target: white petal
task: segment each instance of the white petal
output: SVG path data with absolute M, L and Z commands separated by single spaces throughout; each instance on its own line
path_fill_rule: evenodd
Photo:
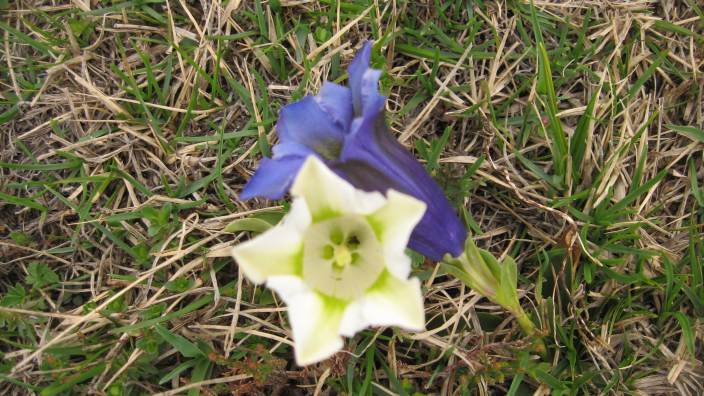
M 293 196 L 304 198 L 315 222 L 345 214 L 370 214 L 382 206 L 386 201 L 382 194 L 375 192 L 366 192 L 356 189 L 349 183 L 337 175 L 315 156 L 309 156 L 301 168 L 290 191 Z
M 364 316 L 363 305 L 359 302 L 356 301 L 348 304 L 344 312 L 340 327 L 339 333 L 344 336 L 348 337 L 352 337 L 358 332 L 369 326 L 369 325 Z
M 297 276 L 285 275 L 279 275 L 275 276 L 272 276 L 268 278 L 266 283 L 267 287 L 275 291 L 280 298 L 288 305 L 298 296 L 304 294 L 313 292 L 303 279 Z
M 379 326 L 398 326 L 413 331 L 422 331 L 425 327 L 423 297 L 421 293 L 420 282 L 417 278 L 402 280 L 397 278 L 389 272 L 384 272 L 377 283 L 366 293 L 361 302 L 364 316 L 370 325 Z
M 309 226 L 311 219 L 305 201 L 301 200 L 294 200 L 290 211 L 280 224 L 250 240 L 233 247 L 231 253 L 248 279 L 255 283 L 263 283 L 269 276 L 301 274 L 302 269 L 303 245 L 303 231 Z
M 405 253 L 405 248 L 413 230 L 425 213 L 426 207 L 425 203 L 411 196 L 390 189 L 387 194 L 387 203 L 368 217 L 383 246 L 387 267 L 392 274 L 401 279 L 406 279 L 410 272 L 410 260 Z
M 294 198 L 292 201 L 291 208 L 282 221 L 282 223 L 294 228 L 300 232 L 302 232 L 310 226 L 312 220 L 309 208 L 305 200 L 298 198 Z
M 343 347 L 343 341 L 339 334 L 340 325 L 346 304 L 340 300 L 331 299 L 314 292 L 296 294 L 288 303 L 289 320 L 291 324 L 297 364 L 302 366 L 312 364 L 323 360 L 333 355 Z

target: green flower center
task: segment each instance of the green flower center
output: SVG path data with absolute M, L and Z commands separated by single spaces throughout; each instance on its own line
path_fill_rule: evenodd
M 364 216 L 349 215 L 326 220 L 312 225 L 307 229 L 304 238 L 303 279 L 314 289 L 323 294 L 340 299 L 349 300 L 359 297 L 377 280 L 385 267 L 382 247 Z
M 345 245 L 335 248 L 333 264 L 333 268 L 337 270 L 343 270 L 346 266 L 351 264 L 352 260 L 352 256 L 349 249 Z

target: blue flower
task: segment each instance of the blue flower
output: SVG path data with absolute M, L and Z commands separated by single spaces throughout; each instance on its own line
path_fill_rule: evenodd
M 287 192 L 306 158 L 312 154 L 321 159 L 334 171 L 356 187 L 368 191 L 378 191 L 384 193 L 391 189 L 414 196 L 427 204 L 427 211 L 411 236 L 409 247 L 431 259 L 439 261 L 448 253 L 457 258 L 463 251 L 467 232 L 441 189 L 424 168 L 388 131 L 383 114 L 385 97 L 379 94 L 377 87 L 381 71 L 369 67 L 372 43 L 367 41 L 348 67 L 349 88 L 328 82 L 324 83 L 318 95 L 308 97 L 282 108 L 276 128 L 280 143 L 273 147 L 273 157 L 263 159 L 257 171 L 244 188 L 240 197 L 246 199 L 261 196 L 273 199 L 279 199 Z

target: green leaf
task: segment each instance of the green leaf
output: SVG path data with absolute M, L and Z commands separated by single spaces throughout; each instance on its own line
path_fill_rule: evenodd
M 41 396 L 54 396 L 70 390 L 77 390 L 73 387 L 78 384 L 88 380 L 100 374 L 105 368 L 106 363 L 101 363 L 84 372 L 72 375 L 67 378 L 63 378 L 51 385 L 43 389 L 40 393 Z
M 159 385 L 166 383 L 179 376 L 183 372 L 193 367 L 200 362 L 198 359 L 193 359 L 182 363 L 165 375 L 159 380 Z
M 531 370 L 531 375 L 533 376 L 541 382 L 550 386 L 554 391 L 561 390 L 565 390 L 565 386 L 562 381 L 555 377 L 549 373 L 539 368 L 534 368 L 536 369 Z
M 494 278 L 499 279 L 501 278 L 502 268 L 501 270 L 501 265 L 494 255 L 490 252 L 486 250 L 482 249 L 478 249 L 480 255 L 484 262 L 491 272 Z
M 148 307 L 144 310 L 140 312 L 140 318 L 146 320 L 156 318 L 161 316 L 165 312 L 166 308 L 166 303 L 161 303 L 159 304 L 155 304 Z
M 92 26 L 92 22 L 88 19 L 73 19 L 68 22 L 70 28 L 72 32 L 75 36 L 81 36 L 85 32 Z
M 31 390 L 35 392 L 39 391 L 40 387 L 31 384 L 27 382 L 21 381 L 3 374 L 0 374 L 0 384 L 3 381 L 16 385 L 16 386 L 26 388 Z M 10 370 L 3 370 L 1 365 L 0 367 L 0 372 L 6 372 Z M 0 4 L 1 2 L 3 0 L 0 0 Z
M 653 26 L 656 29 L 660 29 L 671 32 L 683 35 L 690 36 L 694 36 L 701 39 L 702 35 L 697 33 L 682 26 L 678 25 L 666 20 L 655 20 Z
M 158 323 L 154 327 L 157 333 L 167 342 L 179 351 L 183 356 L 191 358 L 206 356 L 197 346 L 178 334 L 173 333 Z
M 158 354 L 160 349 L 160 345 L 165 341 L 159 336 L 152 331 L 145 331 L 142 337 L 136 342 L 136 346 L 141 349 L 147 354 L 153 356 Z
M 159 211 L 156 219 L 159 223 L 163 225 L 168 223 L 170 218 L 173 207 L 173 205 L 169 202 L 164 205 Z
M 193 383 L 200 382 L 205 380 L 211 367 L 211 362 L 207 359 L 198 359 L 198 363 L 192 371 L 191 376 L 190 382 Z M 188 396 L 196 396 L 200 395 L 200 388 L 194 388 L 189 390 Z
M 17 170 L 24 170 L 47 171 L 51 171 L 67 169 L 73 169 L 78 168 L 82 165 L 82 161 L 78 159 L 74 159 L 67 161 L 58 163 L 42 164 L 12 163 L 0 162 L 0 168 L 3 168 Z
M 524 377 L 524 373 L 518 373 L 513 379 L 511 383 L 511 385 L 506 395 L 509 396 L 515 396 L 517 393 L 522 382 Z
M 167 290 L 178 293 L 182 293 L 190 289 L 194 284 L 193 280 L 186 278 L 178 278 L 174 280 L 167 282 L 165 286 Z
M 543 128 L 546 135 L 553 158 L 553 166 L 561 184 L 565 182 L 565 176 L 569 146 L 565 133 L 560 120 L 557 115 L 558 111 L 558 105 L 552 75 L 550 60 L 544 45 L 541 41 L 538 45 L 539 72 L 538 91 L 545 96 L 544 100 L 549 122 L 546 128 L 541 121 L 540 125 Z
M 145 328 L 185 315 L 213 302 L 213 295 L 209 294 L 200 298 L 182 309 L 160 317 L 136 323 L 135 324 L 121 327 L 111 330 L 111 333 L 116 333 L 131 332 Z
M 674 312 L 673 315 L 679 322 L 687 349 L 691 356 L 695 356 L 696 349 L 695 348 L 695 336 L 693 331 L 694 327 L 689 318 L 681 312 Z
M 47 208 L 33 200 L 28 198 L 18 197 L 8 194 L 0 192 L 0 201 L 5 201 L 11 204 L 19 206 L 24 206 L 41 211 L 42 212 L 47 212 Z
M 31 244 L 32 240 L 29 236 L 29 235 L 23 232 L 19 231 L 14 231 L 10 233 L 10 237 L 13 241 L 19 245 L 23 246 L 27 246 Z
M 6 293 L 0 301 L 0 306 L 11 307 L 21 306 L 26 301 L 27 293 L 25 289 L 21 284 L 18 283 L 11 287 L 10 287 Z
M 608 221 L 616 217 L 621 216 L 624 209 L 635 200 L 650 189 L 667 175 L 667 169 L 663 169 L 652 179 L 643 184 L 628 194 L 622 199 L 612 206 L 597 213 L 597 218 L 599 222 Z
M 665 59 L 668 53 L 668 50 L 662 50 L 657 56 L 653 62 L 643 73 L 636 81 L 631 87 L 627 95 L 627 99 L 630 100 L 640 89 L 646 81 L 648 81 L 660 65 Z
M 602 86 L 601 83 L 593 94 L 586 108 L 584 113 L 580 118 L 575 129 L 575 131 L 570 141 L 570 148 L 572 163 L 572 169 L 574 180 L 578 182 L 582 177 L 582 164 L 584 157 L 588 135 L 590 125 L 594 122 L 595 112 L 595 106 L 601 92 Z
M 443 262 L 439 263 L 439 264 L 443 271 L 455 277 L 467 285 L 472 285 L 473 281 L 467 272 L 455 265 L 450 264 Z
M 670 124 L 666 124 L 666 127 L 682 135 L 700 143 L 704 143 L 704 130 L 691 126 L 687 126 Z
M 231 233 L 245 231 L 261 233 L 271 228 L 272 224 L 264 220 L 256 218 L 244 218 L 242 219 L 238 219 L 230 223 L 224 228 L 224 232 L 229 232 Z
M 697 178 L 697 171 L 694 159 L 690 158 L 688 162 L 688 170 L 691 186 L 691 190 L 692 194 L 696 200 L 700 207 L 704 207 L 704 189 L 700 188 Z
M 514 153 L 521 163 L 527 168 L 536 176 L 542 179 L 558 190 L 562 188 L 559 180 L 555 176 L 549 175 L 543 171 L 543 169 L 525 157 L 520 152 L 516 150 Z
M 1 21 L 0 22 L 0 29 L 7 31 L 10 34 L 15 37 L 18 41 L 31 46 L 37 50 L 48 56 L 52 54 L 52 48 L 44 42 L 36 40 L 28 35 L 20 31 Z
M 498 303 L 505 307 L 514 307 L 518 306 L 517 283 L 517 266 L 515 262 L 511 257 L 507 256 L 504 260 L 500 267 L 501 272 L 500 277 L 499 286 L 497 290 L 497 294 L 496 299 Z
M 47 265 L 42 263 L 33 262 L 28 265 L 27 270 L 28 274 L 25 280 L 27 284 L 31 285 L 35 288 L 41 288 L 47 286 L 53 285 L 59 283 L 60 279 L 58 275 L 51 269 Z

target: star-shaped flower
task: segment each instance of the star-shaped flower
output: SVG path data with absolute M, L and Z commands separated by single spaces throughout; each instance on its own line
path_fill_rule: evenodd
M 411 196 L 390 189 L 385 196 L 378 192 L 367 192 L 357 189 L 334 173 L 316 156 L 308 156 L 289 191 L 294 198 L 290 211 L 280 224 L 256 237 L 233 248 L 232 254 L 248 279 L 257 284 L 265 283 L 279 295 L 288 306 L 288 313 L 293 335 L 297 364 L 305 365 L 324 360 L 342 348 L 344 335 L 349 337 L 369 326 L 397 326 L 413 331 L 424 329 L 423 299 L 418 278 L 409 278 L 411 266 L 405 248 L 412 231 L 425 212 L 426 204 Z

